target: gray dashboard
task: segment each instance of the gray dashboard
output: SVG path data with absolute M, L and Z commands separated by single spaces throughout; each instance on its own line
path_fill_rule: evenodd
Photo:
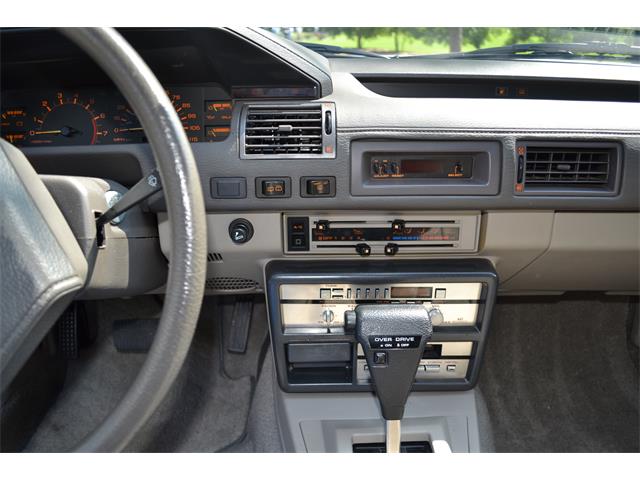
M 638 182 L 640 175 L 640 110 L 638 102 L 571 101 L 498 98 L 401 98 L 378 95 L 367 88 L 357 79 L 358 75 L 468 77 L 504 79 L 551 78 L 577 82 L 609 80 L 640 83 L 639 67 L 631 66 L 529 61 L 479 61 L 475 60 L 437 61 L 402 59 L 328 59 L 257 29 L 234 29 L 226 32 L 266 52 L 279 62 L 317 83 L 318 101 L 335 103 L 337 142 L 335 158 L 240 159 L 240 137 L 242 112 L 245 107 L 267 101 L 283 105 L 296 104 L 299 100 L 233 98 L 231 131 L 226 140 L 210 143 L 194 143 L 193 147 L 201 172 L 204 192 L 210 192 L 210 179 L 214 177 L 245 177 L 248 195 L 242 199 L 222 199 L 206 195 L 208 211 L 315 209 L 469 209 L 552 209 L 636 211 L 639 203 Z M 361 140 L 399 142 L 461 141 L 468 142 L 493 142 L 500 147 L 496 187 L 477 195 L 440 192 L 436 195 L 404 195 L 392 190 L 377 195 L 357 196 L 352 181 L 352 143 Z M 577 194 L 573 196 L 515 195 L 516 143 L 525 140 L 551 141 L 612 142 L 620 144 L 622 169 L 619 189 L 606 198 Z M 81 173 L 102 176 L 113 171 L 106 160 L 111 154 L 121 159 L 123 178 L 115 178 L 126 185 L 140 171 L 151 170 L 153 163 L 149 148 L 140 144 L 24 148 L 25 152 L 44 173 L 56 173 L 56 162 L 64 156 L 64 173 L 70 174 L 76 164 Z M 335 195 L 329 198 L 309 198 L 300 194 L 300 177 L 331 176 L 336 178 Z M 287 198 L 262 198 L 255 191 L 255 178 L 269 176 L 291 178 L 291 192 Z M 163 210 L 162 199 L 156 199 L 149 204 L 152 210 Z
M 403 59 L 328 59 L 257 29 L 222 29 L 225 33 L 250 44 L 301 81 L 300 86 L 314 85 L 316 94 L 311 98 L 279 96 L 247 98 L 246 92 L 224 78 L 238 78 L 238 72 L 207 80 L 219 83 L 228 93 L 233 106 L 229 137 L 221 141 L 192 144 L 201 176 L 210 223 L 210 250 L 226 260 L 209 265 L 211 278 L 243 277 L 250 280 L 248 290 L 263 288 L 262 267 L 269 259 L 287 257 L 281 231 L 283 215 L 325 215 L 341 213 L 399 216 L 422 212 L 442 214 L 467 211 L 478 212 L 482 220 L 476 254 L 494 261 L 501 280 L 501 290 L 543 292 L 577 289 L 596 289 L 622 292 L 638 290 L 637 268 L 631 265 L 639 254 L 637 228 L 640 206 L 640 100 L 612 101 L 535 98 L 475 98 L 386 96 L 368 89 L 363 77 L 413 81 L 437 78 L 440 82 L 480 79 L 486 83 L 544 81 L 604 88 L 640 85 L 640 71 L 637 66 L 539 61 L 434 61 Z M 387 150 L 403 144 L 406 151 L 433 149 L 440 145 L 463 145 L 466 150 L 491 153 L 484 176 L 474 184 L 480 188 L 427 188 L 363 188 L 367 180 L 358 162 L 358 145 L 364 143 L 386 146 Z M 310 155 L 272 155 L 261 158 L 241 158 L 242 133 L 248 107 L 277 106 L 284 108 L 315 103 L 332 107 L 336 150 L 320 158 Z M 603 146 L 615 153 L 614 176 L 604 193 L 587 189 L 522 191 L 519 186 L 521 156 L 519 148 L 523 145 Z M 110 178 L 128 186 L 155 166 L 147 144 L 25 147 L 24 151 L 41 173 L 59 173 Z M 623 269 L 605 276 L 601 283 L 576 282 L 577 276 L 593 275 L 604 266 L 602 259 L 571 274 L 546 282 L 540 272 L 557 262 L 564 251 L 568 262 L 581 261 L 609 252 L 610 267 Z M 239 216 L 251 220 L 261 241 L 238 245 L 230 243 L 227 232 L 230 222 Z M 212 179 L 233 179 L 241 182 L 240 195 L 223 198 L 212 191 Z M 331 195 L 309 196 L 303 180 L 309 178 L 331 178 Z M 260 179 L 282 179 L 288 190 L 284 196 L 266 196 L 260 189 Z M 164 252 L 168 239 L 163 240 L 164 204 L 161 194 L 149 199 L 146 209 L 158 213 Z M 216 45 L 206 45 L 212 58 L 217 54 Z M 226 59 L 234 55 L 228 51 L 219 53 Z M 592 239 L 593 231 L 602 235 Z M 616 234 L 623 239 L 615 244 Z

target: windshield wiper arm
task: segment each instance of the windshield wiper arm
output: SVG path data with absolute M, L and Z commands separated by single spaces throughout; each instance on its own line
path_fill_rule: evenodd
M 359 49 L 351 49 L 338 46 L 314 43 L 302 42 L 298 42 L 298 44 L 325 56 L 356 56 L 363 57 L 384 58 L 388 58 L 387 56 L 380 54 Z

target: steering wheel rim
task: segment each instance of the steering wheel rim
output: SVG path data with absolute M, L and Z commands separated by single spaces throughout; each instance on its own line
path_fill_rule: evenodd
M 178 116 L 160 83 L 139 55 L 118 32 L 111 28 L 61 28 L 62 33 L 88 54 L 107 73 L 138 116 L 154 155 L 163 186 L 171 232 L 171 259 L 178 259 L 170 262 L 164 305 L 155 338 L 145 361 L 134 381 L 116 407 L 91 434 L 84 438 L 75 450 L 81 452 L 108 452 L 121 451 L 155 411 L 175 380 L 186 358 L 195 330 L 203 298 L 206 269 L 206 219 L 201 183 L 193 153 Z

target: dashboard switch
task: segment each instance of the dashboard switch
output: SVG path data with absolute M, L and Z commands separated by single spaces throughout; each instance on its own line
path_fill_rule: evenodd
M 291 179 L 288 177 L 258 177 L 256 180 L 256 196 L 259 198 L 287 198 L 291 196 Z
M 330 184 L 328 179 L 319 179 L 315 180 L 307 180 L 307 193 L 314 196 L 319 196 L 328 195 L 330 192 Z
M 287 220 L 287 243 L 289 251 L 309 251 L 309 246 L 308 240 L 309 232 L 309 222 L 308 217 L 289 217 Z
M 300 194 L 303 197 L 334 197 L 336 193 L 336 181 L 335 177 L 313 176 L 315 177 L 301 177 Z
M 211 194 L 213 198 L 218 198 L 222 199 L 229 198 L 246 198 L 246 179 L 242 177 L 233 177 L 229 178 L 211 178 Z
M 284 196 L 286 193 L 284 180 L 262 180 L 262 194 L 265 196 Z

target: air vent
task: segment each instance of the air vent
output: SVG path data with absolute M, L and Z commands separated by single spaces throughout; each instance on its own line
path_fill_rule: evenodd
M 228 291 L 240 291 L 238 290 L 254 291 L 259 288 L 259 284 L 253 280 L 249 279 L 232 277 L 214 277 L 206 280 L 205 286 L 207 290 Z
M 334 105 L 330 103 L 308 103 L 293 105 L 273 105 L 247 106 L 243 113 L 241 143 L 241 158 L 335 158 L 335 112 Z
M 618 168 L 618 148 L 611 144 L 576 144 L 566 143 L 562 144 L 554 143 L 549 144 L 530 143 L 518 145 L 518 176 L 516 190 L 528 193 L 537 192 L 544 193 L 575 194 L 592 193 L 610 194 L 615 192 Z
M 223 262 L 223 258 L 222 254 L 215 252 L 210 252 L 209 254 L 208 252 L 207 258 L 208 262 Z

